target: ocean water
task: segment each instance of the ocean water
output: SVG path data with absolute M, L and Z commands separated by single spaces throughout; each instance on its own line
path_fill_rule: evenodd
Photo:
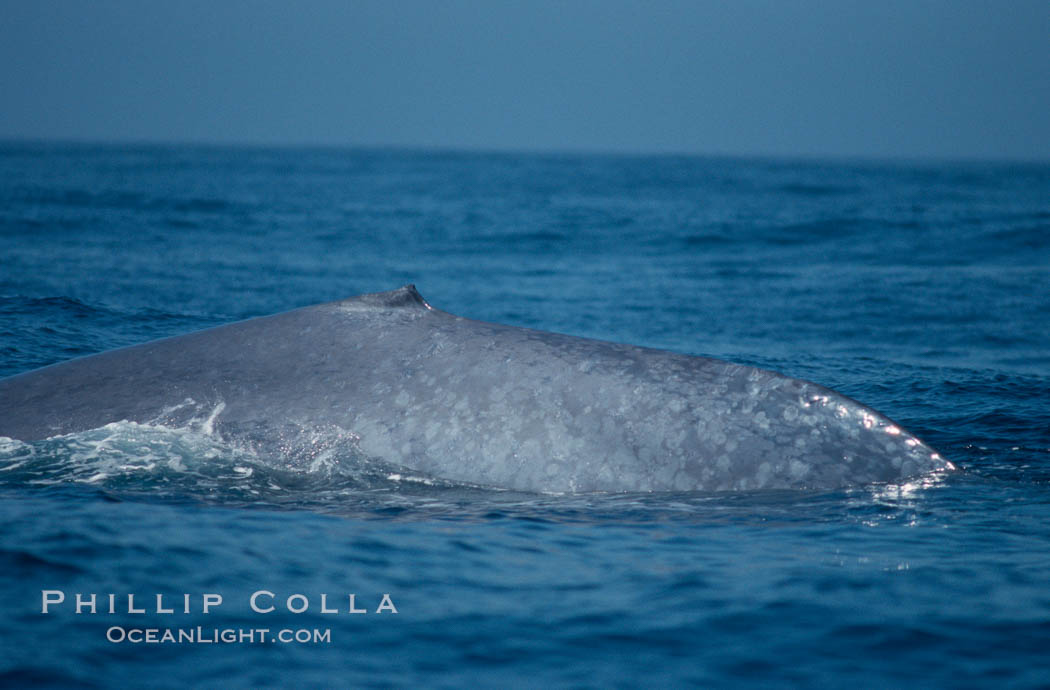
M 1040 687 L 1050 680 L 1050 164 L 845 161 L 6 143 L 0 144 L 0 377 L 94 352 L 412 282 L 435 307 L 474 318 L 728 359 L 815 381 L 862 401 L 905 425 L 961 469 L 946 476 L 830 491 L 544 495 L 516 493 L 377 471 L 308 441 L 276 460 L 230 444 L 202 423 L 173 429 L 124 422 L 31 444 L 0 438 L 0 685 L 7 687 L 680 687 L 685 686 Z

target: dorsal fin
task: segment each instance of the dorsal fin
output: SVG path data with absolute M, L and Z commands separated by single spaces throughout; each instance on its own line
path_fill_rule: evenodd
M 342 300 L 339 304 L 346 307 L 355 306 L 371 308 L 423 308 L 429 310 L 433 309 L 417 290 L 413 284 L 409 284 L 391 291 L 366 294 Z

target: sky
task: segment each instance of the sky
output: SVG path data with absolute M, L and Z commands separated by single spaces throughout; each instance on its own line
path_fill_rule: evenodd
M 1050 160 L 1050 3 L 1046 0 L 735 0 L 726 2 L 655 0 L 294 0 L 0 0 L 0 139 L 22 139 L 439 148 L 448 149 L 796 156 Z

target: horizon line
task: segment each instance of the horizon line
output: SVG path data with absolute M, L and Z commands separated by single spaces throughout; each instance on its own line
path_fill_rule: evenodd
M 933 164 L 1050 165 L 1050 157 L 1027 156 L 963 154 L 895 154 L 824 152 L 780 152 L 652 149 L 619 149 L 592 147 L 533 147 L 411 143 L 363 143 L 320 141 L 275 141 L 142 138 L 45 137 L 0 134 L 0 145 L 26 145 L 91 146 L 110 148 L 189 148 L 257 150 L 308 150 L 421 153 L 448 155 L 567 157 L 724 159 L 840 163 Z

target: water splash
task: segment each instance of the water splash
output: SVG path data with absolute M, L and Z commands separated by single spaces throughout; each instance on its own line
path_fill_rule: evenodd
M 87 486 L 118 496 L 145 495 L 160 499 L 182 499 L 234 505 L 257 504 L 314 505 L 320 502 L 337 502 L 343 497 L 378 491 L 402 491 L 406 487 L 451 485 L 366 456 L 359 448 L 357 435 L 331 425 L 309 427 L 289 425 L 278 428 L 239 429 L 228 437 L 218 429 L 217 420 L 225 406 L 221 402 L 207 409 L 188 400 L 171 406 L 149 423 L 119 421 L 86 431 L 29 442 L 0 437 L 0 485 L 32 487 Z

